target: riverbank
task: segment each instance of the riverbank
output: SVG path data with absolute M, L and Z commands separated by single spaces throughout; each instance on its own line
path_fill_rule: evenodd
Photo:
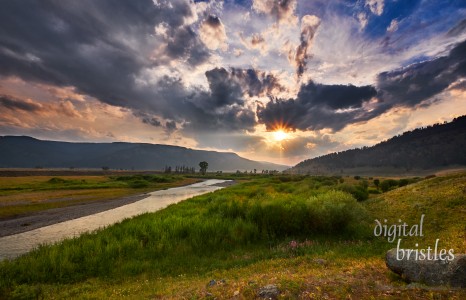
M 11 217 L 5 220 L 0 220 L 0 237 L 21 233 L 42 227 L 82 217 L 94 214 L 132 203 L 143 199 L 149 196 L 148 192 L 143 194 L 127 196 L 114 199 L 102 200 L 89 203 L 82 203 L 70 206 L 50 209 L 36 212 L 18 217 Z
M 42 227 L 55 224 L 94 214 L 98 213 L 136 202 L 147 198 L 152 191 L 147 191 L 142 193 L 138 194 L 99 200 L 88 202 L 80 202 L 73 205 L 48 209 L 4 218 L 0 219 L 0 237 L 12 235 L 36 229 Z M 202 180 L 196 180 L 190 179 L 192 180 L 180 182 L 183 184 L 177 185 L 173 185 L 172 187 L 186 186 Z M 235 181 L 229 181 L 218 184 L 214 186 L 225 187 L 235 184 Z M 159 188 L 154 190 L 163 190 Z

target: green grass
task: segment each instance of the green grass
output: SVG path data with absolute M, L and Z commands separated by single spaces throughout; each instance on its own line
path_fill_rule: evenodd
M 0 218 L 9 218 L 15 216 L 44 210 L 54 208 L 86 203 L 93 201 L 109 200 L 130 195 L 140 194 L 146 192 L 194 183 L 197 179 L 176 175 L 131 175 L 127 176 L 64 176 L 60 177 L 42 176 L 8 177 L 2 177 L 0 181 L 0 204 L 2 208 L 0 211 Z
M 399 218 L 411 224 L 418 221 L 420 213 L 426 214 L 426 236 L 422 239 L 405 239 L 409 245 L 416 241 L 425 245 L 440 237 L 443 247 L 452 247 L 459 252 L 465 252 L 464 236 L 466 228 L 462 217 L 466 208 L 464 191 L 466 173 L 430 179 L 375 196 L 364 202 L 358 202 L 351 194 L 341 191 L 341 185 L 346 184 L 359 185 L 359 181 L 346 180 L 342 184 L 338 177 L 271 176 L 250 176 L 248 181 L 226 189 L 190 199 L 155 213 L 147 214 L 125 221 L 103 230 L 66 241 L 54 246 L 45 246 L 15 260 L 0 263 L 0 289 L 2 297 L 40 296 L 47 298 L 119 298 L 123 297 L 146 298 L 204 298 L 207 292 L 218 298 L 230 298 L 237 289 L 243 299 L 253 298 L 258 286 L 273 283 L 279 286 L 284 297 L 344 298 L 350 292 L 357 298 L 383 298 L 385 292 L 382 287 L 391 286 L 394 291 L 406 289 L 405 285 L 387 271 L 383 261 L 383 253 L 394 246 L 382 238 L 375 238 L 372 233 L 375 218 L 386 218 L 394 224 Z M 427 298 L 436 293 L 449 295 L 448 291 L 431 292 L 427 289 L 415 290 L 403 291 L 414 298 Z M 226 284 L 206 287 L 211 278 L 226 278 Z M 461 297 L 461 293 L 454 293 L 451 297 Z

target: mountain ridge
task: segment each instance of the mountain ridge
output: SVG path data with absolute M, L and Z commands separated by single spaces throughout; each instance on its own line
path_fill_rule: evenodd
M 333 153 L 302 161 L 285 172 L 301 174 L 351 174 L 357 172 L 363 172 L 372 173 L 384 170 L 396 173 L 406 173 L 427 170 L 445 169 L 451 167 L 466 166 L 466 116 L 460 116 L 447 123 L 440 123 L 408 131 L 372 146 L 353 149 Z
M 91 142 L 69 142 L 42 140 L 28 136 L 0 136 L 0 168 L 31 168 L 40 166 L 46 168 L 97 168 L 108 167 L 112 169 L 162 170 L 167 166 L 180 166 L 193 167 L 197 169 L 200 161 L 208 161 L 210 171 L 260 170 L 264 169 L 271 170 L 283 170 L 290 167 L 273 163 L 253 161 L 242 157 L 232 152 L 222 152 L 210 150 L 199 150 L 178 146 L 162 144 L 118 142 L 105 143 Z

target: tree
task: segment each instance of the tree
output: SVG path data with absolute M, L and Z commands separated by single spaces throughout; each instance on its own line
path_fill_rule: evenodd
M 374 179 L 373 182 L 377 189 L 379 188 L 380 180 L 378 179 Z
M 205 175 L 206 172 L 208 167 L 208 163 L 205 161 L 203 161 L 199 163 L 200 169 L 201 174 L 204 175 Z

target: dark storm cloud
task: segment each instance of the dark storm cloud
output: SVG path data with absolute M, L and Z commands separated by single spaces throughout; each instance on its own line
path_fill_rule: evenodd
M 251 130 L 256 123 L 254 112 L 243 106 L 244 102 L 243 95 L 241 88 L 236 82 L 229 82 L 225 69 L 214 69 L 205 73 L 209 83 L 209 90 L 198 88 L 190 90 L 186 89 L 180 79 L 168 77 L 164 77 L 156 84 L 157 88 L 153 92 L 159 101 L 145 103 L 145 107 L 140 108 L 144 111 L 151 111 L 160 115 L 164 118 L 174 121 L 182 126 L 184 131 L 193 133 L 197 131 L 203 132 L 229 130 L 227 131 Z M 159 110 L 158 107 L 164 107 L 163 111 Z
M 165 127 L 168 129 L 166 130 L 173 131 L 177 129 L 176 123 L 173 121 L 168 121 L 170 122 L 166 122 Z
M 414 64 L 402 69 L 394 71 L 379 74 L 377 80 L 377 86 L 379 90 L 381 100 L 392 106 L 398 106 L 413 107 L 444 91 L 451 84 L 461 78 L 466 77 L 466 41 L 463 41 L 451 50 L 448 56 L 440 57 L 432 60 Z
M 402 69 L 379 74 L 377 80 L 377 90 L 371 86 L 364 86 L 360 87 L 339 85 L 325 85 L 310 83 L 302 86 L 296 98 L 287 100 L 279 99 L 273 99 L 264 106 L 258 108 L 257 113 L 259 123 L 264 123 L 269 131 L 278 126 L 286 126 L 292 129 L 309 130 L 315 130 L 327 128 L 337 131 L 348 125 L 369 120 L 378 116 L 395 107 L 426 107 L 439 100 L 434 97 L 462 78 L 466 78 L 466 40 L 452 49 L 448 56 L 440 57 L 432 60 L 414 64 Z M 377 101 L 371 104 L 370 108 L 365 108 L 363 104 L 376 96 Z
M 161 127 L 162 125 L 161 123 L 156 117 L 144 112 L 138 111 L 133 111 L 133 115 L 141 120 L 144 124 L 148 124 L 155 127 Z
M 285 126 L 292 129 L 309 130 L 317 130 L 325 128 L 330 128 L 334 130 L 339 130 L 346 126 L 347 124 L 362 121 L 366 117 L 360 115 L 362 104 L 368 101 L 377 94 L 374 88 L 370 86 L 366 86 L 358 87 L 350 85 L 322 85 L 311 82 L 306 85 L 303 85 L 296 99 L 282 100 L 280 99 L 272 100 L 263 107 L 258 108 L 257 115 L 260 123 L 264 123 L 269 131 L 278 126 Z
M 158 1 L 156 6 L 151 0 L 131 1 L 111 1 L 107 0 L 95 1 L 26 1 L 2 1 L 0 12 L 0 75 L 9 76 L 16 76 L 22 79 L 60 86 L 73 86 L 80 93 L 89 95 L 109 104 L 132 109 L 136 111 L 148 108 L 164 116 L 173 114 L 172 103 L 160 98 L 156 92 L 164 86 L 139 86 L 135 79 L 146 69 L 175 60 L 182 61 L 194 66 L 205 61 L 209 57 L 209 52 L 190 27 L 185 25 L 185 19 L 194 17 L 189 1 Z M 170 91 L 177 101 L 183 102 L 188 93 L 183 86 L 178 85 L 182 92 Z M 157 35 L 155 28 L 160 25 L 166 29 L 166 37 Z M 162 49 L 157 58 L 153 54 L 154 49 Z M 182 117 L 189 119 L 189 112 Z M 144 120 L 155 125 L 155 121 Z
M 282 92 L 286 90 L 284 86 L 279 83 L 277 78 L 273 75 L 265 72 L 254 69 L 247 69 L 231 68 L 230 72 L 228 75 L 229 80 L 236 82 L 240 85 L 243 92 L 247 94 L 251 97 L 256 96 L 266 96 L 278 92 Z
M 6 95 L 0 95 L 0 107 L 1 107 L 12 110 L 20 110 L 30 112 L 36 112 L 42 110 L 42 107 L 38 104 L 31 102 L 27 102 L 23 100 L 17 99 L 13 97 Z
M 236 82 L 232 81 L 230 77 L 228 72 L 223 68 L 217 68 L 207 71 L 205 74 L 209 83 L 211 93 L 211 97 L 206 99 L 212 100 L 207 103 L 210 107 L 210 105 L 214 105 L 215 107 L 235 104 L 242 105 L 244 104 L 243 94 L 240 85 Z
M 204 24 L 205 24 L 213 28 L 221 27 L 222 25 L 221 21 L 220 20 L 217 16 L 210 15 L 204 20 Z
M 376 90 L 371 86 L 364 86 L 358 87 L 351 85 L 330 85 L 316 84 L 312 82 L 302 86 L 297 98 L 309 103 L 313 106 L 319 106 L 324 105 L 333 110 L 340 109 L 360 108 L 364 102 L 368 101 L 377 94 Z
M 170 58 L 174 59 L 183 58 L 187 58 L 188 63 L 191 65 L 197 65 L 207 61 L 210 55 L 208 51 L 191 28 L 187 25 L 176 30 L 173 34 L 173 38 L 168 40 L 167 45 L 167 54 Z

